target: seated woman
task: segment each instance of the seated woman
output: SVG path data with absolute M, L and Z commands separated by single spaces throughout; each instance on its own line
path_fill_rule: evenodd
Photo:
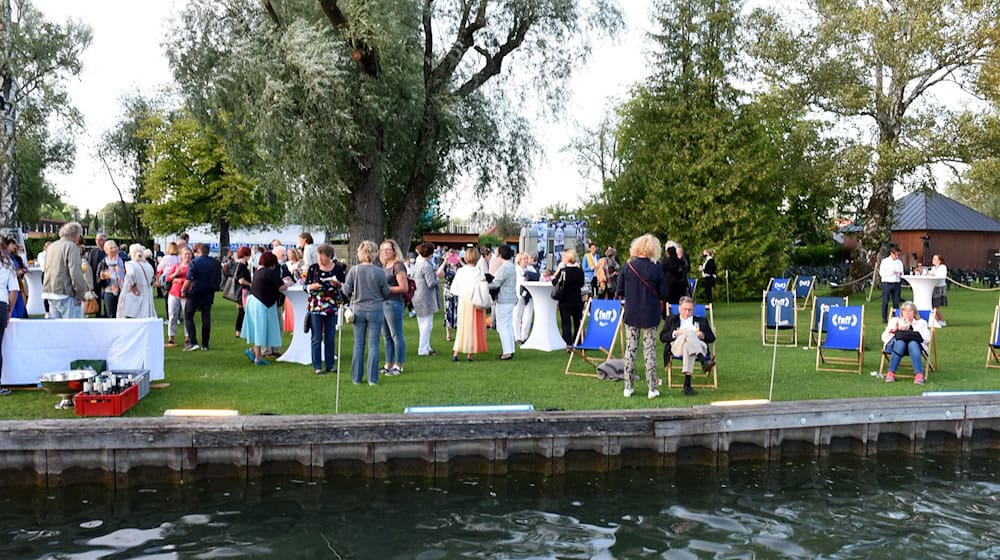
M 889 366 L 885 382 L 895 382 L 895 372 L 904 355 L 909 355 L 915 372 L 914 384 L 924 384 L 922 353 L 928 350 L 930 339 L 930 332 L 926 321 L 919 316 L 916 305 L 909 301 L 905 301 L 901 306 L 899 316 L 890 319 L 882 336 L 885 352 L 891 354 Z

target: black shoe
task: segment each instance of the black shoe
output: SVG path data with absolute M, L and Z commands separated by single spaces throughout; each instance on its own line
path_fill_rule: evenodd
M 689 396 L 691 396 L 695 394 L 695 392 L 691 386 L 685 386 L 684 385 L 683 390 L 684 395 Z
M 702 368 L 705 373 L 710 373 L 713 367 L 715 366 L 716 362 L 712 356 L 702 361 Z
M 458 362 L 459 360 L 457 355 L 453 355 L 451 358 L 451 361 L 454 362 Z

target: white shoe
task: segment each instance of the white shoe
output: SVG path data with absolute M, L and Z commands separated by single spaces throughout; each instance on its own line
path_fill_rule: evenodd
M 649 399 L 653 399 L 659 396 L 660 394 L 658 390 L 654 389 L 648 392 L 648 397 Z
M 938 320 L 940 321 L 937 321 L 939 327 L 946 327 L 947 325 L 946 321 L 942 320 Z
M 634 389 L 632 388 L 625 388 L 623 392 L 625 398 L 631 397 L 634 393 Z

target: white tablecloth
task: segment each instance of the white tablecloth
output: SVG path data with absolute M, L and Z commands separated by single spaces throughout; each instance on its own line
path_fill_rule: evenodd
M 41 376 L 47 373 L 67 370 L 74 359 L 105 359 L 110 369 L 149 369 L 151 380 L 162 380 L 164 376 L 163 319 L 148 319 L 12 319 L 4 335 L 2 383 L 14 385 L 37 384 Z
M 532 297 L 534 305 L 534 323 L 530 335 L 520 348 L 547 351 L 565 350 L 566 345 L 559 331 L 556 319 L 556 308 L 557 302 L 551 298 L 552 285 L 550 282 L 532 281 L 524 281 L 523 286 L 527 288 Z
M 292 340 L 289 346 L 276 361 L 306 364 L 311 364 L 311 334 L 303 332 L 302 328 L 307 306 L 307 294 L 301 286 L 297 284 L 289 287 L 285 292 L 286 300 L 285 305 L 292 305 L 294 317 L 294 327 Z

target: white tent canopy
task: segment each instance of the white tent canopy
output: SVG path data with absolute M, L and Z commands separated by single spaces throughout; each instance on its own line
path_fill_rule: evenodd
M 230 248 L 234 249 L 243 246 L 262 245 L 270 247 L 273 240 L 278 238 L 285 247 L 293 247 L 297 245 L 299 235 L 303 232 L 310 232 L 316 244 L 326 242 L 326 233 L 322 228 L 297 225 L 290 225 L 279 229 L 230 229 Z M 219 233 L 211 231 L 210 226 L 204 225 L 187 230 L 192 245 L 196 243 L 207 243 L 212 253 L 219 253 Z M 162 248 L 170 242 L 177 240 L 179 233 L 155 238 Z

